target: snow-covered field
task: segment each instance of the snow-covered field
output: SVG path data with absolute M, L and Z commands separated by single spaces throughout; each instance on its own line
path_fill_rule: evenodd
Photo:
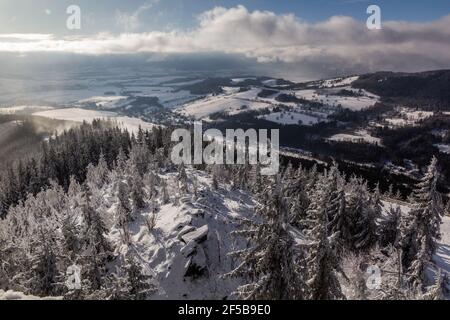
M 26 114 L 49 110 L 54 109 L 50 106 L 38 106 L 28 105 L 24 105 L 22 106 L 1 107 L 0 108 L 0 114 Z
M 361 130 L 357 131 L 353 134 L 337 134 L 332 136 L 327 140 L 334 141 L 338 141 L 357 143 L 368 143 L 372 144 L 381 145 L 381 140 L 382 139 L 371 136 L 366 130 Z
M 131 132 L 137 132 L 140 126 L 144 130 L 148 129 L 149 130 L 153 128 L 154 124 L 141 120 L 141 119 L 124 116 L 119 116 L 117 113 L 105 111 L 90 110 L 78 108 L 67 108 L 63 109 L 55 109 L 34 113 L 33 115 L 54 119 L 72 121 L 77 122 L 81 122 L 85 121 L 89 123 L 96 119 L 109 119 L 114 121 L 118 123 L 121 127 L 126 129 Z
M 333 91 L 325 90 L 319 90 L 310 89 L 306 90 L 299 90 L 294 92 L 297 97 L 312 101 L 319 102 L 329 106 L 336 107 L 340 106 L 343 108 L 355 111 L 363 110 L 372 106 L 379 100 L 379 97 L 369 93 L 362 95 L 364 96 L 350 97 L 337 95 L 333 89 Z
M 306 126 L 314 125 L 318 123 L 328 121 L 324 118 L 321 118 L 303 113 L 295 112 L 287 111 L 289 112 L 275 112 L 265 115 L 258 117 L 272 122 L 285 125 L 308 125 Z
M 325 80 L 318 86 L 321 88 L 330 88 L 337 87 L 348 86 L 352 84 L 355 81 L 359 79 L 359 76 L 354 76 L 350 77 L 338 78 Z
M 399 117 L 387 118 L 384 120 L 393 127 L 397 127 L 414 126 L 418 124 L 421 121 L 433 116 L 435 112 L 429 111 L 412 111 L 407 108 L 401 108 L 398 110 L 399 114 Z
M 271 106 L 271 103 L 258 99 L 257 101 L 256 96 L 260 90 L 256 88 L 245 92 L 233 92 L 229 90 L 225 94 L 215 95 L 210 95 L 202 99 L 194 101 L 195 102 L 185 104 L 179 111 L 181 114 L 192 117 L 196 119 L 199 119 L 207 117 L 215 113 L 222 112 L 230 114 L 235 114 L 247 110 L 255 110 L 267 108 Z
M 441 153 L 450 154 L 450 145 L 448 144 L 435 144 L 434 146 L 438 148 Z
M 97 97 L 92 97 L 87 99 L 83 99 L 78 102 L 83 103 L 91 103 L 96 105 L 97 107 L 107 109 L 111 108 L 115 108 L 117 107 L 119 102 L 122 102 L 128 98 L 127 96 L 95 96 Z

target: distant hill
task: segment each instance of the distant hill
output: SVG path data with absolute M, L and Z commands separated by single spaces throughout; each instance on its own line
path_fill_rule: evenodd
M 450 70 L 440 70 L 417 73 L 407 73 L 379 72 L 360 76 L 359 79 L 352 83 L 352 87 L 367 90 L 384 98 L 402 102 L 407 102 L 424 106 L 428 106 L 434 108 L 438 107 L 446 110 L 450 110 Z

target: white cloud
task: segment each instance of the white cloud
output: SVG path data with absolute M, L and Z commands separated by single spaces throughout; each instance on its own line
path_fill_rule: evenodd
M 33 35 L 32 40 L 36 41 L 2 42 L 0 34 L 0 51 L 9 52 L 31 52 L 35 51 L 54 52 L 66 52 L 97 55 L 147 52 L 156 53 L 180 53 L 213 52 L 240 54 L 256 59 L 261 62 L 275 62 L 300 63 L 319 66 L 323 68 L 338 68 L 350 70 L 360 67 L 369 71 L 382 69 L 403 70 L 446 68 L 450 67 L 450 15 L 436 21 L 425 23 L 414 23 L 397 21 L 383 22 L 383 30 L 368 30 L 363 22 L 344 16 L 334 16 L 323 22 L 313 24 L 302 21 L 293 15 L 279 15 L 266 11 L 257 11 L 249 12 L 243 5 L 228 9 L 217 7 L 200 15 L 197 28 L 191 30 L 181 31 L 111 34 L 104 34 L 82 37 L 53 39 L 46 36 L 41 39 Z M 132 18 L 128 23 L 131 29 L 137 26 Z M 131 16 L 139 17 L 139 9 Z
M 118 10 L 116 12 L 116 24 L 126 31 L 133 31 L 138 29 L 140 25 L 140 15 L 146 11 L 151 9 L 153 6 L 159 2 L 159 0 L 154 0 L 141 6 L 135 11 L 132 13 L 125 12 Z
M 23 33 L 13 33 L 9 34 L 0 34 L 0 41 L 12 41 L 10 40 L 17 41 L 47 41 L 52 39 L 54 35 L 48 34 L 43 34 Z

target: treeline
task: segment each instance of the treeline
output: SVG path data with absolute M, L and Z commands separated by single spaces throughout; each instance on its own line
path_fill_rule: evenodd
M 98 120 L 94 120 L 92 125 L 85 123 L 78 128 L 68 130 L 43 143 L 39 151 L 29 157 L 29 160 L 22 161 L 21 159 L 15 161 L 7 168 L 0 172 L 0 217 L 5 215 L 10 206 L 17 204 L 20 200 L 24 200 L 29 193 L 35 194 L 49 186 L 53 179 L 67 191 L 70 183 L 70 177 L 74 177 L 80 184 L 85 180 L 88 164 L 97 164 L 101 153 L 110 169 L 121 149 L 125 154 L 128 154 L 134 140 L 144 141 L 151 151 L 170 145 L 163 141 L 170 141 L 170 131 L 156 126 L 151 133 L 140 130 L 136 138 L 128 132 L 122 130 L 113 123 Z

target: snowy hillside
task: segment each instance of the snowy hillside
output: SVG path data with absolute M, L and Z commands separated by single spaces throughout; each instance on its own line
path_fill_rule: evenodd
M 177 204 L 162 204 L 156 215 L 156 221 L 152 230 L 148 231 L 147 219 L 152 216 L 151 209 L 143 209 L 140 213 L 140 217 L 130 226 L 131 234 L 131 244 L 123 244 L 119 229 L 114 229 L 109 233 L 108 237 L 115 246 L 118 253 L 125 254 L 129 251 L 136 253 L 143 264 L 147 266 L 159 284 L 159 290 L 154 294 L 153 299 L 223 299 L 236 289 L 237 282 L 223 279 L 221 275 L 231 271 L 236 262 L 227 255 L 235 245 L 231 232 L 236 230 L 236 218 L 251 217 L 254 205 L 252 197 L 247 193 L 231 189 L 226 185 L 221 185 L 217 191 L 212 190 L 212 179 L 203 172 L 186 170 L 190 181 L 197 180 L 198 198 L 192 195 L 185 197 L 180 196 Z M 167 182 L 169 194 L 178 197 L 176 174 L 166 174 L 159 177 Z M 104 199 L 111 199 L 109 188 L 104 193 Z M 110 213 L 115 212 L 116 204 L 110 203 Z
M 54 119 L 70 121 L 77 122 L 81 122 L 85 121 L 89 123 L 96 119 L 108 119 L 116 122 L 121 128 L 126 129 L 130 132 L 136 133 L 140 127 L 145 130 L 150 130 L 155 126 L 151 123 L 149 123 L 137 118 L 134 118 L 126 116 L 121 116 L 114 112 L 104 111 L 90 110 L 78 108 L 66 108 L 62 109 L 55 109 L 33 113 L 33 115 L 38 116 Z

